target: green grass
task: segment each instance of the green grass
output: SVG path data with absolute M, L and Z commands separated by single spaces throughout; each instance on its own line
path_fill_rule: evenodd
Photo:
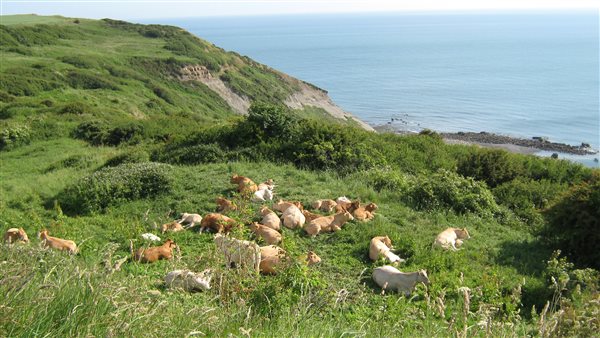
M 183 84 L 172 77 L 182 64 L 203 64 L 237 91 L 258 101 L 278 102 L 296 87 L 270 68 L 221 49 L 173 27 L 136 25 L 115 21 L 79 20 L 56 17 L 2 16 L 0 84 L 0 230 L 23 226 L 32 241 L 27 245 L 0 245 L 0 336 L 145 336 L 178 337 L 192 335 L 223 336 L 438 336 L 538 336 L 542 327 L 562 336 L 590 336 L 598 329 L 598 271 L 577 269 L 551 255 L 555 247 L 537 231 L 546 224 L 541 212 L 571 187 L 587 180 L 594 171 L 571 163 L 445 144 L 435 135 L 400 136 L 389 134 L 376 134 L 337 124 L 314 107 L 292 112 L 305 119 L 288 119 L 290 113 L 274 106 L 256 105 L 247 120 L 238 116 L 206 86 Z M 227 269 L 209 234 L 189 231 L 160 236 L 174 239 L 182 249 L 175 259 L 146 265 L 129 261 L 113 274 L 105 266 L 130 255 L 129 245 L 146 246 L 139 235 L 157 231 L 155 226 L 174 220 L 182 211 L 204 214 L 214 211 L 216 196 L 232 197 L 242 208 L 230 215 L 246 225 L 258 219 L 259 205 L 242 200 L 228 181 L 232 173 L 248 176 L 258 182 L 274 178 L 277 198 L 300 201 L 306 206 L 316 199 L 344 196 L 380 205 L 374 220 L 368 223 L 350 222 L 339 232 L 310 238 L 300 230 L 283 229 L 282 247 L 290 254 L 292 264 L 276 276 L 259 276 L 248 271 Z M 171 163 L 165 190 L 143 199 L 126 184 L 112 182 L 111 190 L 124 192 L 121 199 L 103 197 L 107 202 L 104 209 L 67 210 L 66 194 L 81 179 L 124 161 L 141 162 L 151 158 Z M 382 292 L 371 280 L 372 269 L 386 263 L 367 258 L 370 238 L 388 234 L 406 263 L 399 267 L 404 271 L 428 270 L 431 286 L 420 285 L 411 297 Z M 206 268 L 215 270 L 211 291 L 191 294 L 165 289 L 162 279 L 175 268 L 200 271 Z M 457 253 L 430 249 L 436 235 L 447 227 L 467 227 L 472 237 Z M 81 250 L 77 256 L 42 249 L 35 234 L 46 227 L 54 236 L 75 240 Z M 307 268 L 301 259 L 311 249 L 323 259 L 319 265 Z M 255 240 L 246 227 L 234 230 L 234 237 Z M 91 194 L 106 188 L 100 183 L 84 187 Z M 552 306 L 549 312 L 539 315 L 548 300 Z

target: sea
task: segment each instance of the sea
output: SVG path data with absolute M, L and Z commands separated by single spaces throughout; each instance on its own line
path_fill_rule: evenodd
M 405 132 L 417 132 L 425 128 L 443 132 L 483 131 L 524 138 L 543 136 L 554 142 L 578 145 L 585 141 L 595 149 L 600 149 L 599 76 L 599 10 L 561 11 L 538 11 L 336 14 L 181 18 L 145 20 L 145 23 L 159 23 L 179 26 L 227 50 L 234 51 L 327 90 L 334 102 L 371 125 L 388 125 Z M 598 154 L 589 156 L 560 155 L 593 167 Z M 203 13 L 185 13 L 191 17 Z M 540 151 L 539 156 L 551 155 Z

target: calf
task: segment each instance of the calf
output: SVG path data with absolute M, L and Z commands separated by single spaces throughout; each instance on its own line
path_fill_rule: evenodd
M 251 231 L 252 231 L 257 235 L 263 239 L 268 245 L 277 244 L 282 241 L 282 235 L 278 232 L 264 225 L 260 224 L 254 221 L 250 226 Z
M 11 228 L 6 231 L 4 235 L 4 241 L 9 244 L 14 243 L 18 241 L 21 241 L 26 243 L 30 242 L 27 235 L 23 228 L 19 227 L 21 228 Z
M 352 215 L 348 212 L 342 212 L 335 215 L 329 216 L 325 216 L 315 219 L 308 224 L 304 229 L 309 235 L 313 237 L 322 232 L 335 232 L 341 230 L 341 228 L 346 222 L 354 219 Z
M 320 210 L 326 212 L 332 212 L 335 208 L 337 205 L 336 201 L 329 199 L 325 199 L 323 200 L 318 200 L 315 202 L 311 203 L 312 208 L 316 210 Z
M 47 230 L 42 230 L 39 235 L 39 236 L 42 241 L 42 245 L 47 248 L 49 247 L 55 249 L 68 252 L 75 255 L 78 251 L 76 243 L 74 241 L 70 240 L 61 239 L 56 237 L 49 236 Z
M 303 210 L 302 213 L 305 217 L 306 221 L 310 222 L 315 219 L 322 217 L 324 216 L 319 214 L 313 213 L 307 210 Z
M 295 201 L 284 201 L 280 199 L 278 202 L 273 205 L 273 209 L 281 212 L 285 212 L 288 208 L 292 206 L 296 206 L 298 209 L 303 210 L 303 206 L 301 202 Z
M 267 190 L 273 191 L 275 186 L 273 181 L 272 179 L 268 179 L 268 180 L 262 183 L 259 183 L 257 188 L 260 190 L 269 189 Z
M 279 231 L 280 229 L 281 221 L 280 219 L 273 211 L 266 207 L 261 207 L 260 212 L 262 216 L 261 224 L 262 224 L 274 230 Z
M 254 193 L 251 199 L 252 202 L 257 202 L 255 203 L 264 202 L 268 200 L 270 200 L 269 201 L 273 199 L 273 193 L 271 190 L 267 189 L 260 189 L 255 192 Z
M 282 219 L 284 226 L 291 229 L 300 228 L 304 226 L 306 220 L 304 215 L 302 213 L 299 208 L 294 205 L 292 205 L 284 211 L 282 215 Z
M 259 246 L 255 243 L 250 241 L 240 240 L 228 237 L 221 234 L 217 234 L 214 239 L 216 247 L 224 254 L 228 267 L 246 267 L 254 270 L 258 273 L 261 259 L 261 251 Z
M 258 186 L 250 179 L 246 177 L 237 175 L 238 174 L 234 174 L 231 178 L 230 183 L 238 185 L 237 190 L 240 193 L 244 195 L 249 195 L 253 193 L 258 190 Z
M 173 249 L 177 247 L 176 243 L 172 239 L 168 239 L 160 246 L 150 247 L 145 249 L 143 248 L 138 249 L 133 256 L 134 260 L 143 263 L 152 263 L 164 259 L 168 260 L 172 259 L 173 255 Z
M 231 201 L 221 197 L 216 198 L 217 209 L 216 207 L 216 212 L 220 213 L 237 210 L 237 206 Z
M 193 227 L 201 223 L 202 219 L 202 218 L 199 214 L 195 214 L 183 213 L 180 220 L 176 222 L 183 224 L 187 224 L 187 228 Z
M 233 219 L 221 214 L 217 213 L 209 213 L 203 218 L 200 224 L 201 228 L 199 229 L 201 234 L 206 228 L 212 229 L 215 233 L 228 232 L 237 225 L 237 222 Z
M 360 207 L 360 206 L 353 211 L 353 215 L 357 220 L 362 221 L 367 221 L 373 219 L 374 215 L 374 211 L 378 209 L 377 205 L 373 203 L 370 203 L 364 207 Z
M 309 251 L 307 254 L 306 262 L 308 266 L 309 266 L 320 263 L 321 262 L 321 258 L 315 253 L 313 251 Z
M 273 245 L 260 247 L 260 265 L 259 263 L 260 272 L 264 274 L 276 274 L 278 270 L 282 267 L 282 263 L 286 262 L 287 255 L 285 251 L 281 248 L 277 246 Z
M 181 224 L 176 221 L 172 221 L 174 222 L 163 224 L 162 224 L 161 228 L 161 232 L 164 233 L 168 231 L 171 232 L 176 232 L 185 230 Z
M 210 283 L 212 278 L 212 272 L 209 268 L 200 273 L 195 273 L 191 271 L 187 270 L 176 270 L 168 273 L 165 277 L 165 283 L 168 288 L 177 288 L 182 289 L 189 292 L 194 291 L 205 291 L 211 289 Z
M 457 228 L 447 228 L 437 236 L 433 244 L 433 247 L 440 247 L 444 249 L 458 250 L 457 246 L 461 246 L 463 242 L 462 239 L 469 239 L 470 236 L 466 228 L 461 229 Z
M 375 268 L 372 276 L 374 281 L 384 290 L 395 290 L 398 292 L 402 292 L 408 297 L 415 288 L 417 283 L 422 283 L 426 285 L 430 284 L 426 270 L 421 270 L 417 272 L 404 273 L 392 266 L 387 265 L 381 267 Z
M 370 243 L 369 256 L 372 261 L 376 261 L 381 255 L 393 263 L 398 262 L 402 263 L 405 261 L 391 251 L 392 249 L 392 242 L 388 236 L 379 236 L 373 238 Z

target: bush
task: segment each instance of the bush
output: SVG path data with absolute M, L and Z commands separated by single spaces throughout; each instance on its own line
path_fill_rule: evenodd
M 150 161 L 150 155 L 146 151 L 138 149 L 134 149 L 134 150 L 123 153 L 115 156 L 109 159 L 105 164 L 106 167 L 114 167 L 122 164 L 146 162 Z
M 73 71 L 68 74 L 68 82 L 71 87 L 78 89 L 103 89 L 116 90 L 118 89 L 117 85 L 108 80 L 107 80 L 100 76 L 94 74 L 77 71 Z
M 58 198 L 65 211 L 75 214 L 81 214 L 101 211 L 110 206 L 124 202 L 144 198 L 148 198 L 172 191 L 172 180 L 170 176 L 170 166 L 151 162 L 126 164 L 115 167 L 107 167 L 83 178 L 63 191 Z
M 0 150 L 8 150 L 13 149 L 19 146 L 30 143 L 31 137 L 29 128 L 24 126 L 17 126 L 15 127 L 3 129 L 0 133 Z
M 59 112 L 61 114 L 73 114 L 78 115 L 87 114 L 91 113 L 91 109 L 87 104 L 80 102 L 70 102 L 72 103 L 68 103 L 61 108 Z
M 127 143 L 131 144 L 139 142 L 142 138 L 144 129 L 142 125 L 140 125 L 133 123 L 129 123 L 124 125 L 118 126 L 110 130 L 103 141 L 104 144 L 109 145 L 116 146 L 123 143 Z
M 502 184 L 493 189 L 492 191 L 498 203 L 506 206 L 515 212 L 521 218 L 531 225 L 535 223 L 541 223 L 542 219 L 539 211 L 548 207 L 554 200 L 559 193 L 567 188 L 566 184 L 554 183 L 547 180 L 543 180 L 539 181 L 522 178 L 519 178 Z
M 353 175 L 357 180 L 361 180 L 378 191 L 387 190 L 398 192 L 404 192 L 408 189 L 409 183 L 405 175 L 402 172 L 389 168 L 379 168 L 358 172 Z
M 45 173 L 53 171 L 64 168 L 74 168 L 81 169 L 88 168 L 95 163 L 95 157 L 91 155 L 73 155 L 58 162 L 52 164 L 44 170 Z
M 213 143 L 209 144 L 202 144 L 189 146 L 169 148 L 161 152 L 157 152 L 153 155 L 153 159 L 160 162 L 165 162 L 175 164 L 189 164 L 189 165 L 205 163 L 214 163 L 227 161 L 227 154 L 218 144 Z
M 600 269 L 600 250 L 597 249 L 600 242 L 600 171 L 595 171 L 589 181 L 585 181 L 573 187 L 563 194 L 558 201 L 545 212 L 548 223 L 544 233 L 544 237 L 563 251 L 577 264 Z
M 418 209 L 450 208 L 459 213 L 472 212 L 482 214 L 499 211 L 492 194 L 483 183 L 476 181 L 471 178 L 465 178 L 455 173 L 445 170 L 441 170 L 431 175 L 421 175 L 417 176 L 408 192 L 408 200 Z
M 492 188 L 505 182 L 511 181 L 513 179 L 524 174 L 524 169 L 521 163 L 514 158 L 507 152 L 503 150 L 489 149 L 483 149 L 468 153 L 467 156 L 459 160 L 458 165 L 457 172 L 462 175 L 468 177 L 472 177 L 478 180 L 484 181 Z
M 105 123 L 98 121 L 86 121 L 78 125 L 74 130 L 72 134 L 73 137 L 79 139 L 84 140 L 88 142 L 93 145 L 102 145 L 108 131 L 108 127 Z
M 175 104 L 175 101 L 172 94 L 166 89 L 162 87 L 156 86 L 155 85 L 152 89 L 154 94 L 158 97 L 162 99 L 166 102 L 170 104 Z
M 95 146 L 104 145 L 116 146 L 125 143 L 137 143 L 143 136 L 144 129 L 143 126 L 133 123 L 128 123 L 111 128 L 104 122 L 97 121 L 86 121 L 77 126 L 72 133 L 73 138 L 84 140 Z

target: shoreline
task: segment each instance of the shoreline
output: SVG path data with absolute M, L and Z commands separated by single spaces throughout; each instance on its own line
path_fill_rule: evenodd
M 598 155 L 598 150 L 592 149 L 589 144 L 583 143 L 579 146 L 575 146 L 563 143 L 553 142 L 543 137 L 533 137 L 529 139 L 508 136 L 486 132 L 458 132 L 454 133 L 440 132 L 434 131 L 442 137 L 445 143 L 450 144 L 477 145 L 489 148 L 497 148 L 506 150 L 510 152 L 532 155 L 541 152 L 550 152 L 583 156 Z M 390 132 L 398 134 L 414 134 L 416 132 L 394 128 L 389 125 L 382 125 L 374 126 L 374 129 L 379 132 Z

